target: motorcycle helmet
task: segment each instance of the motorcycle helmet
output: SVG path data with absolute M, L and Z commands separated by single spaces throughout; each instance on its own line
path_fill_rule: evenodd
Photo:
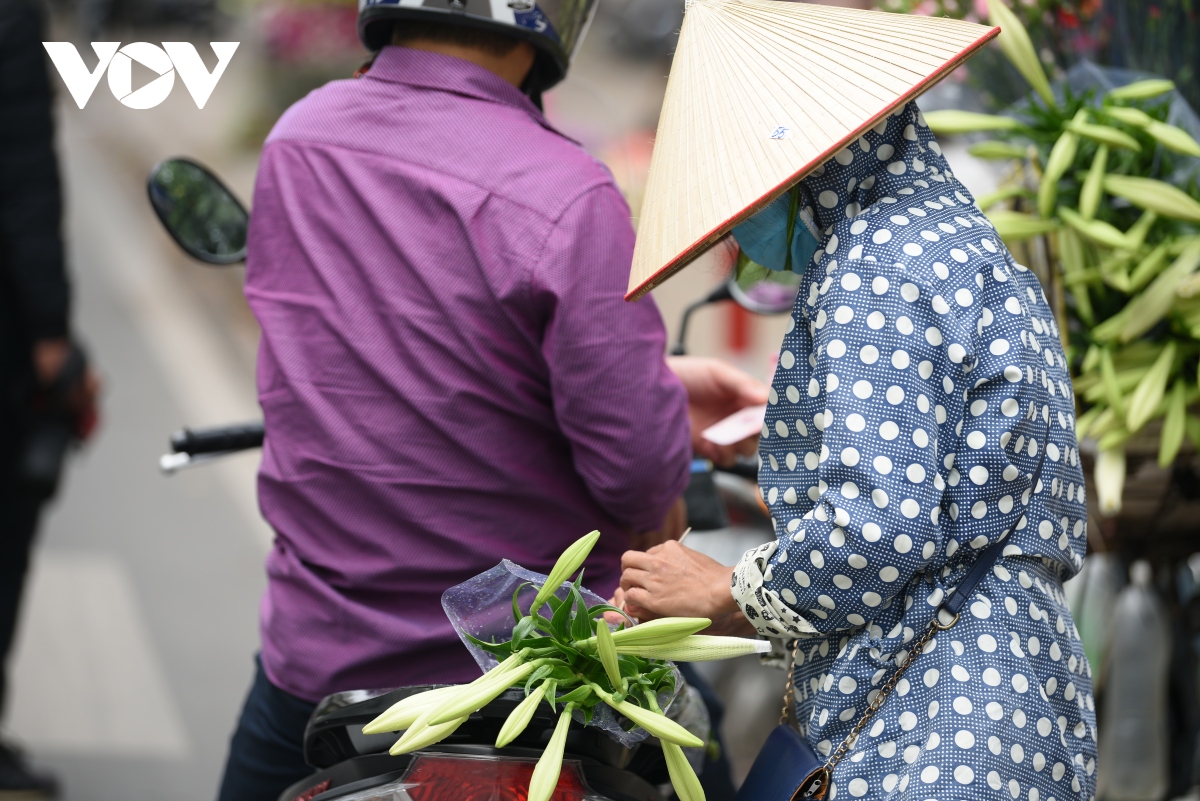
M 563 79 L 595 12 L 596 0 L 359 0 L 357 27 L 359 38 L 370 51 L 376 52 L 389 43 L 396 23 L 415 21 L 450 24 L 487 30 L 529 42 L 536 50 L 535 62 L 523 89 L 534 98 Z

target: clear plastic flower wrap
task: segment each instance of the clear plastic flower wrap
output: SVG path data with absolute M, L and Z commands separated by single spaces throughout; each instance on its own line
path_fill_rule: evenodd
M 517 595 L 518 604 L 526 609 L 537 594 L 536 587 L 545 583 L 547 576 L 526 569 L 506 559 L 495 567 L 445 591 L 442 597 L 442 607 L 463 642 L 483 672 L 487 672 L 499 664 L 498 659 L 471 641 L 471 637 L 486 642 L 509 640 L 513 630 L 513 595 L 521 587 Z M 600 704 L 589 725 L 600 728 L 616 741 L 629 748 L 650 735 L 640 727 L 627 730 L 621 726 L 611 708 Z M 685 711 L 683 700 L 689 698 L 688 694 L 680 695 L 685 682 L 676 669 L 673 693 L 669 697 L 661 693 L 657 702 L 669 718 L 675 718 Z M 581 586 L 580 591 L 589 607 L 605 603 L 605 599 Z M 571 582 L 563 582 L 554 595 L 564 601 L 571 590 Z M 582 723 L 584 717 L 576 710 L 575 719 Z M 694 711 L 688 718 L 699 716 Z M 707 730 L 701 735 L 707 738 Z M 706 709 L 703 716 L 707 722 Z

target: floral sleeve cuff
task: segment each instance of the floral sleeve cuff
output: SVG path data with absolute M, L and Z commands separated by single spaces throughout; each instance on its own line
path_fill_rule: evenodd
M 770 542 L 745 553 L 734 570 L 731 589 L 732 594 L 746 616 L 761 635 L 770 638 L 788 638 L 821 634 L 806 619 L 789 607 L 777 593 L 763 586 L 769 569 L 769 563 L 777 548 L 778 542 Z

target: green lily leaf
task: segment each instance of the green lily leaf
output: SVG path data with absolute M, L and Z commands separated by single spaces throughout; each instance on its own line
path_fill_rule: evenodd
M 536 619 L 533 615 L 522 618 L 514 627 L 511 645 L 514 651 L 522 646 L 522 640 L 534 633 L 535 629 Z
M 642 666 L 635 661 L 636 658 L 624 655 L 618 655 L 618 663 L 621 675 L 628 678 L 634 678 L 642 675 Z
M 474 645 L 495 656 L 502 660 L 510 656 L 513 652 L 511 641 L 502 643 L 488 643 L 472 636 L 464 632 L 464 636 Z
M 571 593 L 578 611 L 573 619 L 570 633 L 573 640 L 585 640 L 592 636 L 592 623 L 587 611 L 586 602 L 577 587 L 573 587 Z
M 602 614 L 609 612 L 614 612 L 619 614 L 632 625 L 632 620 L 625 611 L 608 603 L 604 603 L 588 608 L 587 615 L 589 619 L 594 619 Z
M 514 620 L 514 623 L 519 622 L 524 616 L 518 604 L 518 596 L 521 590 L 527 586 L 531 586 L 531 583 L 526 582 L 519 585 L 514 591 L 512 597 L 512 608 Z
M 587 699 L 592 696 L 592 689 L 586 685 L 582 685 L 569 692 L 556 697 L 556 702 L 560 704 L 571 703 L 579 703 Z
M 537 685 L 544 679 L 551 677 L 557 666 L 550 664 L 545 664 L 536 669 L 528 678 L 524 686 L 525 694 L 529 694 L 532 686 Z
M 550 623 L 550 631 L 553 637 L 560 642 L 568 642 L 571 632 L 571 614 L 575 599 L 573 594 L 566 598 L 554 613 L 553 617 Z

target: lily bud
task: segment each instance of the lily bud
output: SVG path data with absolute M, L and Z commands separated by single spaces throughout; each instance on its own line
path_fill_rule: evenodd
M 574 705 L 568 703 L 562 712 L 550 741 L 536 765 L 531 778 L 528 795 L 528 801 L 549 801 L 557 787 L 562 765 L 566 739 Z
M 712 622 L 706 618 L 677 618 L 664 618 L 644 623 L 613 633 L 614 644 L 618 646 L 649 645 L 659 645 L 671 643 L 709 627 Z
M 1123 198 L 1139 208 L 1154 211 L 1166 218 L 1200 223 L 1200 203 L 1185 192 L 1171 184 L 1154 179 L 1141 177 L 1109 174 L 1103 179 L 1104 191 L 1112 195 Z
M 1007 243 L 1013 243 L 1022 241 L 1051 232 L 1058 228 L 1058 221 L 1009 210 L 997 210 L 986 215 L 1001 238 Z
M 1175 86 L 1172 81 L 1165 79 L 1149 79 L 1128 84 L 1109 91 L 1107 96 L 1111 99 L 1120 100 L 1135 100 L 1146 99 L 1160 95 L 1172 90 Z
M 1132 136 L 1110 126 L 1073 120 L 1063 125 L 1065 129 L 1098 142 L 1114 147 L 1140 152 L 1141 146 Z
M 545 583 L 537 594 L 529 611 L 535 612 L 558 590 L 562 583 L 579 569 L 600 537 L 600 531 L 594 531 L 576 541 L 563 552 L 552 569 Z
M 939 110 L 925 113 L 926 124 L 936 134 L 956 134 L 983 131 L 1012 130 L 1020 126 L 1020 121 L 1010 117 L 953 110 Z
M 376 734 L 386 732 L 403 730 L 409 728 L 421 714 L 464 690 L 462 686 L 455 686 L 439 688 L 410 696 L 398 702 L 364 726 L 362 730 L 364 734 Z
M 598 654 L 607 676 L 613 688 L 624 692 L 625 684 L 620 673 L 618 658 L 618 653 L 615 646 L 612 633 L 609 629 L 607 623 L 602 618 L 596 621 L 596 637 Z
M 650 646 L 618 646 L 617 653 L 636 656 L 644 658 L 686 662 L 696 662 L 721 660 L 749 654 L 770 652 L 771 644 L 765 640 L 733 637 L 698 635 L 692 635 L 666 645 Z
M 463 716 L 454 720 L 438 725 L 414 725 L 390 748 L 389 753 L 394 756 L 425 748 L 443 740 L 451 734 L 468 719 L 468 716 Z
M 991 24 L 1000 26 L 1002 31 L 998 38 L 998 43 L 1005 55 L 1031 86 L 1052 109 L 1057 106 L 1046 75 L 1028 33 L 1014 12 L 1007 7 L 1001 0 L 987 0 L 988 17 Z
M 646 710 L 625 701 L 619 701 L 592 683 L 593 690 L 611 707 L 636 724 L 661 740 L 673 742 L 681 746 L 697 748 L 705 745 L 701 740 L 674 721 L 661 714 Z
M 539 704 L 547 695 L 547 689 L 551 695 L 556 685 L 555 681 L 551 680 L 541 684 L 538 689 L 525 698 L 510 714 L 503 725 L 499 733 L 495 744 L 497 748 L 504 747 L 523 732 L 531 720 Z
M 1131 433 L 1135 433 L 1153 417 L 1164 396 L 1167 383 L 1173 365 L 1176 349 L 1175 342 L 1170 340 L 1147 373 L 1141 380 L 1130 397 L 1126 410 L 1126 427 Z
M 517 669 L 500 673 L 496 676 L 497 671 L 493 670 L 486 675 L 492 678 L 460 694 L 441 707 L 429 721 L 431 725 L 445 723 L 476 711 L 489 703 L 513 685 L 521 682 L 528 677 L 540 663 L 533 661 L 522 665 Z
M 668 769 L 670 780 L 679 801 L 706 801 L 706 797 L 698 778 L 680 747 L 674 743 L 663 741 L 662 749 Z
M 1101 515 L 1112 517 L 1120 513 L 1122 506 L 1122 497 L 1126 472 L 1126 457 L 1122 448 L 1099 451 L 1094 468 L 1094 478 Z

